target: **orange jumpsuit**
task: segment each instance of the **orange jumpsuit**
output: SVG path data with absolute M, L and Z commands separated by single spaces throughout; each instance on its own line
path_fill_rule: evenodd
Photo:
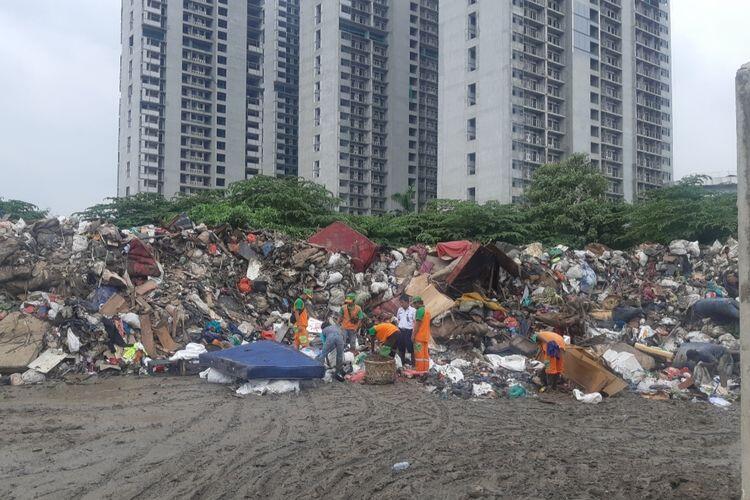
M 549 357 L 547 354 L 547 344 L 552 341 L 555 341 L 559 347 L 561 351 L 565 350 L 567 346 L 562 336 L 554 332 L 542 331 L 537 334 L 537 342 L 540 344 L 541 350 L 538 356 L 539 360 L 545 363 L 546 367 L 546 373 L 550 375 L 558 375 L 563 373 L 563 360 L 562 351 L 559 358 Z
M 415 367 L 415 371 L 422 372 L 428 372 L 430 364 L 429 349 L 428 347 L 431 334 L 430 330 L 431 318 L 430 313 L 422 306 L 417 312 L 417 318 L 422 315 L 421 321 L 418 318 L 419 327 L 414 334 L 414 345 Z
M 298 349 L 309 346 L 309 339 L 307 330 L 309 317 L 306 307 L 303 307 L 302 311 L 295 310 L 296 319 L 294 339 L 294 346 Z
M 378 341 L 384 346 L 390 337 L 396 333 L 400 331 L 398 327 L 391 323 L 381 323 L 374 326 L 375 331 L 375 335 Z

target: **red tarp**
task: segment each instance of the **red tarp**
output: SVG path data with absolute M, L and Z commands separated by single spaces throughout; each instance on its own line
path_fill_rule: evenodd
M 472 245 L 470 241 L 463 240 L 461 241 L 455 241 L 438 243 L 436 248 L 438 257 L 442 258 L 447 256 L 448 257 L 455 258 L 463 256 L 468 251 L 471 249 Z
M 364 272 L 374 259 L 377 251 L 377 245 L 360 233 L 341 222 L 336 222 L 323 229 L 308 239 L 309 243 L 321 246 L 332 252 L 339 252 L 348 254 L 352 259 L 352 265 L 355 272 Z

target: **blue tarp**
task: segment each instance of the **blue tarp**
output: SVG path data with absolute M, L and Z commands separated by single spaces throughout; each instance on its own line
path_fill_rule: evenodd
M 324 365 L 299 352 L 291 346 L 271 341 L 259 341 L 254 343 L 243 345 L 225 350 L 204 353 L 199 356 L 199 360 L 202 365 L 213 367 L 229 375 L 244 379 L 310 379 L 323 378 L 325 371 Z

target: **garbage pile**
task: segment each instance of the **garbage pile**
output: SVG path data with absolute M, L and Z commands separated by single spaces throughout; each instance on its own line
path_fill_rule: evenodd
M 523 397 L 535 395 L 545 384 L 547 365 L 534 336 L 541 332 L 559 333 L 564 367 L 561 374 L 580 401 L 595 402 L 629 388 L 651 398 L 701 398 L 727 404 L 737 396 L 739 332 L 737 241 L 731 239 L 708 246 L 677 239 L 669 245 L 645 244 L 627 252 L 592 244 L 581 250 L 536 243 L 522 247 L 461 241 L 398 249 L 380 248 L 344 224 L 336 223 L 305 241 L 294 241 L 279 233 L 198 226 L 183 215 L 166 225 L 119 229 L 108 223 L 49 218 L 30 225 L 0 219 L 0 374 L 9 374 L 12 384 L 36 383 L 50 378 L 83 377 L 96 373 L 199 373 L 199 355 L 264 339 L 289 344 L 293 335 L 292 303 L 307 289 L 313 290 L 311 316 L 321 321 L 340 309 L 350 292 L 367 315 L 367 324 L 393 320 L 401 296 L 420 296 L 432 318 L 431 369 L 427 374 L 413 374 L 406 366 L 402 373 L 416 377 L 430 391 L 445 397 Z M 362 380 L 363 354 L 356 352 L 346 354 L 350 380 Z M 398 359 L 399 366 L 414 360 Z
M 428 379 L 428 390 L 468 397 L 477 395 L 508 396 L 522 392 L 530 395 L 540 384 L 544 369 L 536 359 L 537 346 L 528 341 L 536 331 L 555 331 L 565 336 L 564 377 L 589 393 L 615 394 L 628 387 L 650 398 L 736 398 L 738 387 L 739 322 L 737 241 L 731 240 L 702 247 L 696 242 L 677 240 L 668 245 L 643 244 L 629 252 L 612 250 L 601 245 L 590 245 L 579 251 L 560 246 L 547 248 L 538 243 L 519 248 L 501 244 L 484 245 L 468 242 L 450 242 L 450 249 L 413 247 L 408 253 L 415 254 L 424 275 L 411 282 L 430 283 L 457 301 L 436 312 L 432 333 L 437 343 L 435 361 L 440 364 Z
M 128 373 L 197 372 L 197 356 L 206 349 L 223 349 L 263 338 L 288 343 L 292 334 L 291 305 L 304 289 L 313 289 L 312 317 L 325 318 L 329 311 L 339 311 L 348 292 L 355 292 L 358 303 L 373 303 L 391 299 L 397 282 L 390 272 L 404 257 L 397 252 L 376 256 L 374 244 L 370 255 L 354 252 L 348 255 L 326 249 L 336 245 L 317 245 L 265 231 L 251 232 L 196 226 L 183 215 L 165 227 L 147 226 L 120 230 L 111 224 L 52 218 L 29 225 L 22 222 L 0 221 L 0 374 L 11 374 L 10 382 L 16 384 L 38 382 L 50 378 L 115 371 Z

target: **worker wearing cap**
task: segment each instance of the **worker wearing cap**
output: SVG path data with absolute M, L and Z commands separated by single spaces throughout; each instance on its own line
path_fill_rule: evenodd
M 294 337 L 294 346 L 298 349 L 309 346 L 309 342 L 308 331 L 307 332 L 309 317 L 308 304 L 312 297 L 312 290 L 308 289 L 304 289 L 302 295 L 295 300 L 293 310 L 295 320 Z
M 555 390 L 558 382 L 563 372 L 563 351 L 568 347 L 562 336 L 554 332 L 548 331 L 542 331 L 532 336 L 531 340 L 539 344 L 540 349 L 538 359 L 545 364 L 546 383 Z
M 376 324 L 368 330 L 369 335 L 375 337 L 382 347 L 387 348 L 388 349 L 382 349 L 382 353 L 386 355 L 395 356 L 395 348 L 397 344 L 400 330 L 397 326 L 392 323 L 380 323 Z
M 341 326 L 346 335 L 345 342 L 353 350 L 358 349 L 357 334 L 365 318 L 364 314 L 360 306 L 355 303 L 355 294 L 351 293 L 346 295 L 344 306 L 341 311 Z
M 430 329 L 431 319 L 430 313 L 426 309 L 421 297 L 415 296 L 412 301 L 416 310 L 413 334 L 413 339 L 415 362 L 415 370 L 419 372 L 427 372 L 430 366 L 429 347 L 428 347 L 431 335 Z

